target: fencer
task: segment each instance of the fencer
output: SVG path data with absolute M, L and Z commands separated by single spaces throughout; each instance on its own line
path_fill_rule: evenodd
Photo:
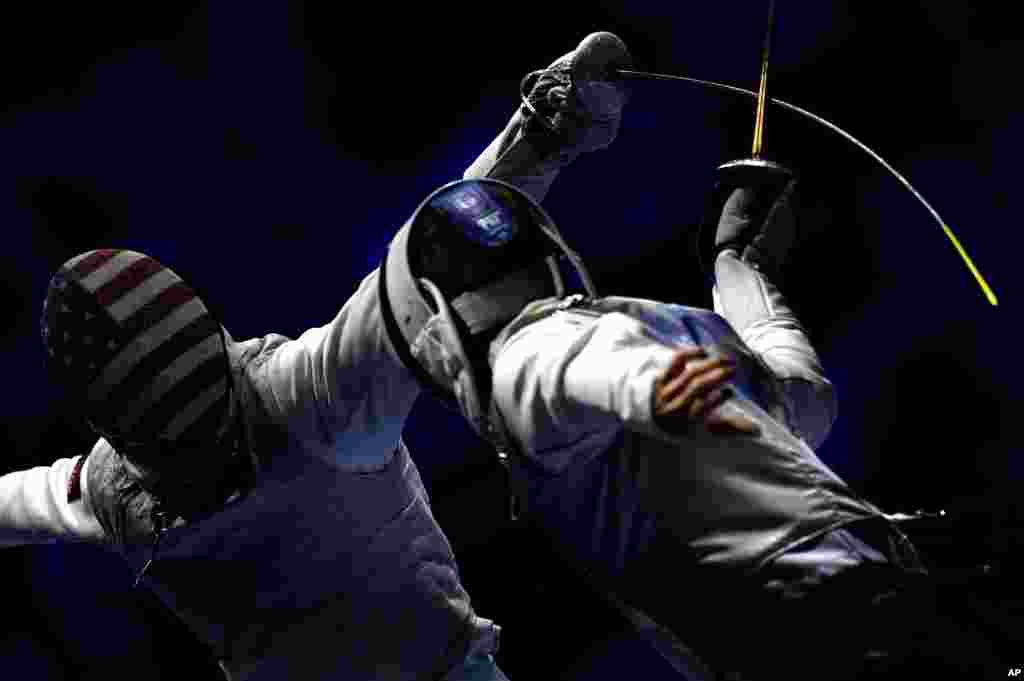
M 382 271 L 368 274 L 331 322 L 290 339 L 276 334 L 236 342 L 192 287 L 156 258 L 129 250 L 97 249 L 68 260 L 51 279 L 40 324 L 53 378 L 81 406 L 82 414 L 99 438 L 89 453 L 0 477 L 0 546 L 59 541 L 99 543 L 121 553 L 148 586 L 212 650 L 226 676 L 235 679 L 504 679 L 494 662 L 500 628 L 476 614 L 461 581 L 449 542 L 432 516 L 426 490 L 400 434 L 422 386 L 396 354 L 382 314 Z M 550 167 L 560 167 L 579 154 L 610 144 L 619 111 L 598 109 L 608 92 L 558 104 L 565 115 L 578 122 L 577 135 L 548 144 L 543 155 Z M 583 68 L 595 57 L 577 48 L 555 64 Z M 611 121 L 612 136 L 588 132 Z M 499 139 L 525 119 L 519 113 Z
M 448 184 L 427 197 L 393 240 L 384 268 L 384 319 L 400 356 L 433 394 L 457 407 L 478 433 L 508 457 L 529 520 L 552 538 L 570 563 L 595 584 L 672 631 L 706 662 L 705 671 L 738 672 L 745 678 L 844 678 L 883 673 L 912 656 L 974 671 L 995 660 L 982 639 L 960 638 L 956 654 L 916 647 L 922 630 L 953 632 L 916 587 L 925 570 L 913 546 L 881 510 L 840 479 L 814 452 L 827 436 L 837 414 L 835 392 L 803 327 L 773 280 L 788 255 L 795 231 L 790 185 L 770 196 L 758 181 L 734 189 L 723 206 L 715 241 L 713 311 L 651 300 L 598 295 L 585 267 L 538 203 L 509 183 L 484 176 Z M 573 268 L 584 290 L 570 294 L 560 266 Z M 887 595 L 899 593 L 901 608 L 888 610 Z

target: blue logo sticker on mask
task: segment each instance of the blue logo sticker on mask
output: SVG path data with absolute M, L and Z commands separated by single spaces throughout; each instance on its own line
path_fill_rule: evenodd
M 464 229 L 467 235 L 485 246 L 500 246 L 510 241 L 517 231 L 517 226 L 514 219 L 507 210 L 500 208 L 493 212 L 476 220 L 476 229 Z
M 432 201 L 432 206 L 460 229 L 467 238 L 485 247 L 497 247 L 508 243 L 518 232 L 519 225 L 514 212 L 506 202 L 500 201 L 481 187 L 473 184 L 466 184 L 456 187 L 453 191 L 440 195 Z

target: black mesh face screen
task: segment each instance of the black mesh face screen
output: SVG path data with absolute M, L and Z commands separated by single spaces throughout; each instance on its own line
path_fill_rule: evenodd
M 417 216 L 410 249 L 416 256 L 417 276 L 429 277 L 447 295 L 456 296 L 465 291 L 474 289 L 540 259 L 554 251 L 553 246 L 538 226 L 541 217 L 523 195 L 501 184 L 469 181 L 456 184 L 436 194 Z

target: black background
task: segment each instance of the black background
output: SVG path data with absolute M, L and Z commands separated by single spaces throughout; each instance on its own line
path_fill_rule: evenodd
M 516 110 L 519 78 L 570 50 L 591 30 L 613 30 L 629 45 L 638 68 L 755 87 L 768 3 L 560 3 L 368 5 L 268 0 L 257 3 L 17 3 L 0 21 L 0 217 L 6 247 L 0 250 L 5 381 L 0 471 L 14 470 L 86 451 L 92 442 L 44 375 L 37 320 L 48 276 L 67 258 L 92 247 L 130 247 L 156 256 L 203 290 L 236 339 L 277 332 L 293 335 L 331 318 L 359 279 L 377 264 L 393 232 L 431 189 L 457 177 Z M 889 172 L 831 131 L 778 108 L 769 109 L 765 148 L 801 173 L 803 236 L 783 286 L 816 342 L 841 398 L 839 422 L 819 455 L 848 481 L 890 511 L 945 510 L 945 519 L 920 530 L 922 545 L 935 564 L 959 569 L 988 565 L 997 577 L 1021 564 L 1020 443 L 1019 226 L 1021 34 L 1003 3 L 898 2 L 778 3 L 770 94 L 828 118 L 866 143 L 903 173 L 953 228 L 1001 299 L 998 308 L 988 304 L 933 218 Z M 606 291 L 709 306 L 710 298 L 693 257 L 692 238 L 719 163 L 749 153 L 753 100 L 678 83 L 636 82 L 619 139 L 611 149 L 584 157 L 555 184 L 546 205 Z M 406 433 L 480 611 L 507 627 L 501 663 L 513 678 L 661 678 L 666 668 L 566 573 L 538 539 L 501 526 L 500 490 L 484 447 L 448 414 L 423 400 Z M 129 586 L 132 578 L 120 562 L 88 546 L 9 549 L 0 554 L 4 588 L 2 663 L 39 678 L 101 678 L 130 673 L 156 678 L 212 678 L 209 661 L 178 625 Z M 987 617 L 1007 625 L 1023 603 L 1011 580 L 996 578 L 979 587 Z

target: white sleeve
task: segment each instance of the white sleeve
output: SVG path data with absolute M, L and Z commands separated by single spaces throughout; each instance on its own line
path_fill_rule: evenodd
M 817 448 L 825 441 L 837 416 L 838 406 L 834 387 L 826 377 L 819 358 L 802 326 L 775 285 L 761 273 L 729 251 L 724 251 L 715 261 L 716 286 L 713 290 L 714 309 L 733 326 L 750 349 L 759 355 L 776 377 L 784 398 L 790 429 L 813 448 Z
M 578 153 L 544 149 L 536 142 L 537 138 L 525 135 L 526 117 L 518 110 L 504 129 L 474 161 L 464 173 L 464 179 L 492 178 L 505 181 L 522 190 L 538 202 L 543 201 L 562 168 L 570 162 Z
M 295 340 L 283 339 L 254 361 L 254 380 L 273 413 L 284 422 L 294 436 L 323 450 L 340 466 L 352 469 L 372 469 L 387 461 L 398 445 L 402 429 L 420 390 L 419 384 L 397 355 L 387 335 L 378 290 L 377 270 L 367 276 L 330 324 L 308 330 Z
M 671 364 L 672 350 L 636 332 L 636 321 L 622 314 L 612 313 L 595 318 L 564 311 L 529 325 L 512 336 L 498 354 L 494 364 L 494 398 L 510 431 L 526 454 L 538 459 L 569 454 L 577 443 L 586 446 L 587 439 L 609 434 L 622 426 L 646 432 L 655 432 L 652 418 L 654 381 Z M 568 464 L 559 460 L 557 467 Z
M 84 462 L 80 475 L 82 496 L 73 501 L 68 501 L 69 484 L 74 469 L 81 457 L 57 460 L 54 464 L 10 473 L 0 477 L 0 547 L 28 544 L 50 543 L 59 540 L 101 542 L 104 538 L 104 533 L 92 510 L 84 482 L 88 458 Z

